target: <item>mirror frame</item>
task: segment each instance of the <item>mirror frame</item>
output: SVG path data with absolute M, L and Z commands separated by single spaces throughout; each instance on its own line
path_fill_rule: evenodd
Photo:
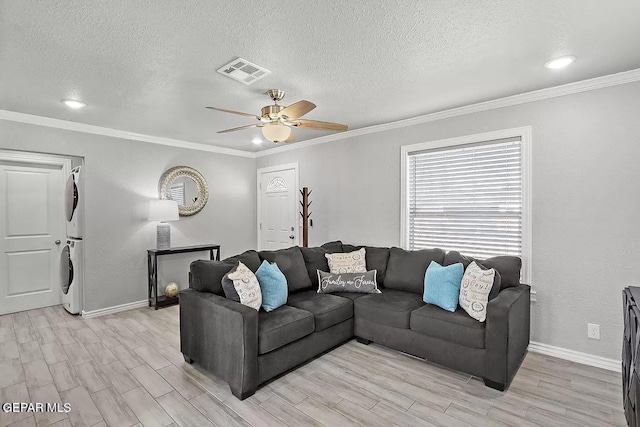
M 176 178 L 185 177 L 192 179 L 196 184 L 199 195 L 198 200 L 194 203 L 188 206 L 178 206 L 179 216 L 191 216 L 196 214 L 202 210 L 207 203 L 209 195 L 208 186 L 206 181 L 202 174 L 195 169 L 187 166 L 175 166 L 164 172 L 159 182 L 158 188 L 160 200 L 170 199 L 170 194 L 171 185 Z

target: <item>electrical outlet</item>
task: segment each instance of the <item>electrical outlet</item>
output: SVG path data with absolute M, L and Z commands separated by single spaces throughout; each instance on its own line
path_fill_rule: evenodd
M 588 338 L 593 339 L 599 340 L 600 338 L 600 326 L 601 325 L 597 324 L 588 323 Z

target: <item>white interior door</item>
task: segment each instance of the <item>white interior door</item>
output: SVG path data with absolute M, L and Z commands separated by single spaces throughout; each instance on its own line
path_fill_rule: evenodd
M 61 164 L 20 163 L 3 160 L 0 155 L 0 245 L 0 314 L 22 311 L 61 303 L 59 264 L 61 245 L 65 238 L 65 226 L 63 208 L 64 173 Z
M 259 171 L 259 225 L 258 230 L 259 246 L 260 250 L 275 250 L 295 246 L 298 242 L 298 205 L 297 166 L 279 170 L 265 170 Z

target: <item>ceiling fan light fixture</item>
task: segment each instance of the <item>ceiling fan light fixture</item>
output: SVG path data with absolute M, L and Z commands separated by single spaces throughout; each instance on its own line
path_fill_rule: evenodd
M 265 138 L 270 141 L 275 143 L 282 142 L 289 138 L 293 130 L 289 127 L 281 124 L 277 122 L 267 125 L 262 128 L 262 133 Z
M 266 140 L 276 143 L 282 142 L 289 143 L 295 141 L 294 136 L 292 131 L 292 127 L 301 128 L 312 130 L 342 132 L 347 131 L 348 127 L 342 124 L 302 119 L 300 118 L 316 108 L 315 104 L 306 100 L 302 100 L 286 106 L 276 103 L 284 97 L 284 90 L 272 89 L 266 93 L 271 97 L 275 104 L 266 106 L 261 109 L 261 114 L 259 115 L 210 106 L 206 108 L 223 112 L 257 119 L 259 123 L 242 126 L 218 131 L 217 133 L 225 133 L 254 128 L 262 128 L 262 134 Z

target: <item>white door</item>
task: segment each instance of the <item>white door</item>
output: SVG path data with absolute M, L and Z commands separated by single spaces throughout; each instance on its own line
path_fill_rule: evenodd
M 295 246 L 298 242 L 298 208 L 297 167 L 292 167 L 280 170 L 259 170 L 259 225 L 258 230 L 259 246 L 260 250 L 275 250 Z
M 64 172 L 62 165 L 12 162 L 0 159 L 0 314 L 22 311 L 61 303 L 61 297 L 59 271 L 60 244 L 65 238 L 65 227 L 63 207 Z

